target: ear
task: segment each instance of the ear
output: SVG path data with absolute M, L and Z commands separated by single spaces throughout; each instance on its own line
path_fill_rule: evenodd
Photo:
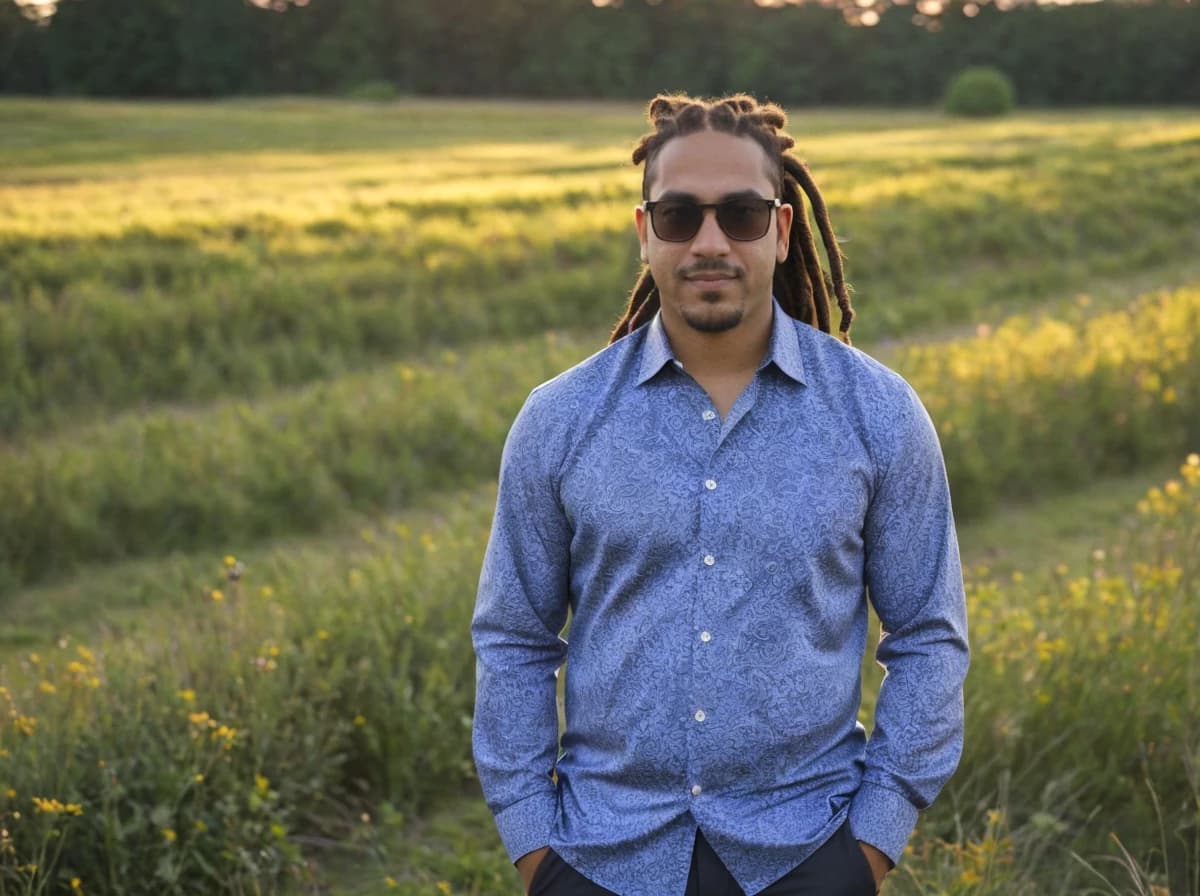
M 640 205 L 635 208 L 635 225 L 638 235 L 640 246 L 640 258 L 643 263 L 648 263 L 648 227 L 647 214 Z
M 782 263 L 787 259 L 789 252 L 790 231 L 793 221 L 794 210 L 791 204 L 783 203 L 776 211 L 777 247 L 777 263 Z

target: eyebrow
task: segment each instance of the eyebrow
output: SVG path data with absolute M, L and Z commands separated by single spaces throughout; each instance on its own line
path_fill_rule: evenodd
M 719 203 L 734 200 L 761 200 L 769 198 L 759 195 L 755 190 L 747 189 L 722 195 L 717 201 Z M 661 195 L 656 201 L 685 201 L 700 204 L 700 200 L 693 194 L 671 190 Z

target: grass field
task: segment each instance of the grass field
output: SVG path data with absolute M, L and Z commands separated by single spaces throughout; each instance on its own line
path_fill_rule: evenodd
M 517 885 L 473 786 L 468 747 L 474 667 L 466 632 L 506 427 L 529 388 L 602 346 L 637 270 L 631 219 L 639 180 L 627 157 L 643 121 L 633 105 L 413 102 L 382 105 L 303 100 L 144 104 L 2 100 L 0 112 L 0 893 L 516 893 Z M 791 127 L 829 203 L 855 288 L 855 344 L 895 366 L 918 388 L 942 436 L 967 565 L 974 657 L 967 693 L 968 739 L 961 770 L 922 823 L 888 896 L 1081 892 L 1200 896 L 1200 569 L 1200 466 L 1187 460 L 1200 444 L 1200 116 L 1156 110 L 1021 115 L 1000 123 L 960 123 L 922 112 L 800 111 Z M 868 718 L 879 669 L 865 657 Z

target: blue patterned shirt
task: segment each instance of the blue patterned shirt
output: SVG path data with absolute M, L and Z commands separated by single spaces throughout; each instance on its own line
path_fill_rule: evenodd
M 853 833 L 898 862 L 921 809 L 929 805 L 957 765 L 962 743 L 962 685 L 968 662 L 963 584 L 944 463 L 934 427 L 910 384 L 871 357 L 787 316 L 775 305 L 769 349 L 753 380 L 722 420 L 703 388 L 676 361 L 659 318 L 533 391 L 510 429 L 501 464 L 499 494 L 471 628 L 478 662 L 473 752 L 483 790 L 511 859 L 548 844 L 589 879 L 623 896 L 682 896 L 697 826 L 748 895 L 759 892 L 810 856 L 848 817 Z M 869 597 L 886 631 L 875 656 L 886 669 L 870 738 L 858 720 Z M 558 741 L 555 671 L 568 660 L 565 673 L 565 730 Z M 571 611 L 569 642 L 559 637 Z

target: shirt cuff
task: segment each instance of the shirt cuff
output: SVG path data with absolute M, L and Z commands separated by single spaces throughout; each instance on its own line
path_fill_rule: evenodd
M 919 810 L 903 796 L 894 790 L 864 781 L 852 801 L 849 814 L 851 830 L 856 839 L 866 842 L 883 852 L 894 864 L 898 864 L 905 847 L 916 825 Z
M 497 828 L 502 842 L 510 859 L 514 863 L 523 856 L 532 851 L 548 845 L 557 814 L 557 794 L 553 791 L 541 791 L 510 805 L 495 816 Z

